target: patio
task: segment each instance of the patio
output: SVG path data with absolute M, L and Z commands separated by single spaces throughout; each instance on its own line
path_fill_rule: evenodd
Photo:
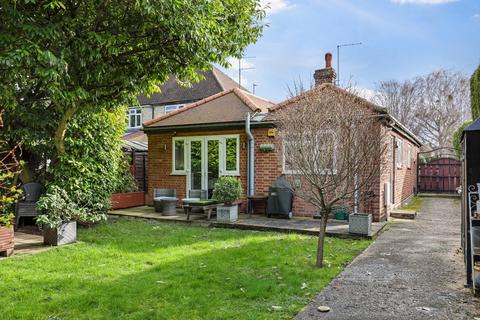
M 52 248 L 43 244 L 43 236 L 37 232 L 33 232 L 29 229 L 19 231 L 15 232 L 15 246 L 13 256 L 29 255 L 38 253 Z M 0 257 L 0 260 L 7 258 L 5 257 Z
M 312 235 L 318 235 L 319 229 L 319 221 L 315 219 L 303 217 L 295 217 L 292 219 L 268 218 L 264 215 L 256 214 L 251 215 L 245 214 L 239 214 L 239 219 L 235 222 L 230 223 L 226 222 L 217 222 L 215 217 L 208 221 L 204 214 L 193 214 L 190 221 L 185 216 L 183 209 L 177 209 L 177 215 L 171 216 L 163 216 L 159 213 L 154 212 L 154 207 L 142 206 L 132 208 L 115 210 L 109 212 L 110 217 L 115 218 L 121 217 L 128 218 L 134 218 L 154 220 L 160 222 L 168 222 L 189 223 L 208 227 L 227 228 L 262 231 L 271 231 Z M 375 239 L 382 231 L 388 222 L 376 222 L 372 223 L 372 236 L 366 236 L 357 235 L 348 233 L 348 222 L 339 220 L 329 220 L 327 227 L 327 236 L 334 237 L 355 239 L 362 238 Z

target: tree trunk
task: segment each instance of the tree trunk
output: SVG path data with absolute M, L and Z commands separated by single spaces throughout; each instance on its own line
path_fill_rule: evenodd
M 76 107 L 72 107 L 68 109 L 67 109 L 61 118 L 55 133 L 54 138 L 54 143 L 56 151 L 56 158 L 57 158 L 62 154 L 65 152 L 65 148 L 64 141 L 66 131 L 68 124 L 68 122 L 72 119 L 76 112 L 78 108 Z
M 324 212 L 321 216 L 320 221 L 320 225 L 318 241 L 317 253 L 316 264 L 317 267 L 322 268 L 323 266 L 324 248 L 324 244 L 326 229 L 328 218 L 331 212 L 331 210 L 329 210 Z

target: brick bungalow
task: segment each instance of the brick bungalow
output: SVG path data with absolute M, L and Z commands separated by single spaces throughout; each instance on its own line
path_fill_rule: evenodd
M 208 189 L 210 196 L 217 177 L 225 174 L 241 178 L 244 192 L 242 200 L 246 200 L 247 195 L 266 193 L 270 184 L 284 172 L 281 150 L 275 149 L 271 152 L 262 152 L 260 145 L 265 144 L 276 144 L 278 137 L 275 130 L 276 126 L 273 114 L 277 108 L 294 107 L 302 101 L 302 94 L 280 103 L 276 104 L 237 88 L 233 88 L 213 95 L 176 111 L 161 116 L 144 123 L 144 131 L 148 136 L 149 150 L 147 203 L 151 204 L 153 188 L 169 188 L 176 189 L 178 198 L 186 197 L 188 189 Z M 380 134 L 385 135 L 389 142 L 388 153 L 389 162 L 381 167 L 375 183 L 373 200 L 369 208 L 376 222 L 387 219 L 390 210 L 399 206 L 416 193 L 416 160 L 420 142 L 413 134 L 382 108 L 360 97 L 355 97 L 359 104 L 376 111 L 383 120 Z M 326 67 L 315 72 L 315 84 L 319 90 L 329 90 L 337 94 L 339 99 L 352 94 L 334 85 L 335 81 L 335 70 L 330 66 L 331 54 L 326 54 Z M 316 210 L 300 199 L 295 197 L 293 214 L 299 216 L 313 216 Z

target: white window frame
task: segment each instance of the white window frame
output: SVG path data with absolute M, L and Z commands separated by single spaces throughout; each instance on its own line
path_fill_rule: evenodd
M 396 141 L 396 166 L 399 170 L 400 169 L 403 167 L 403 141 L 397 138 Z
M 298 170 L 287 170 L 286 167 L 285 146 L 285 140 L 282 140 L 282 173 L 284 174 L 293 175 L 297 175 L 302 173 Z M 333 166 L 332 170 L 328 169 L 323 169 L 322 172 L 324 175 L 332 173 L 335 175 L 337 172 L 336 168 L 337 164 L 337 156 L 336 152 L 333 155 Z M 324 130 L 317 132 L 320 134 L 331 134 L 334 139 L 335 149 L 336 150 L 338 142 L 336 138 L 335 133 L 333 130 Z
M 172 105 L 165 105 L 164 108 L 164 113 L 167 114 L 178 110 L 179 109 L 184 107 L 184 104 L 174 104 Z M 166 111 L 168 110 L 166 109 L 172 109 L 170 110 Z
M 224 135 L 220 140 L 220 151 L 222 155 L 220 159 L 220 163 L 221 169 L 220 171 L 222 175 L 227 176 L 239 176 L 240 174 L 240 168 L 239 170 L 240 162 L 240 141 L 238 133 L 237 135 Z M 236 139 L 236 166 L 235 170 L 227 170 L 226 165 L 227 155 L 226 140 L 228 139 Z
M 233 134 L 231 135 L 219 135 L 197 136 L 173 137 L 172 140 L 172 175 L 187 175 L 191 168 L 189 157 L 190 151 L 190 142 L 194 140 L 202 140 L 203 157 L 202 158 L 202 165 L 205 166 L 204 171 L 206 172 L 206 168 L 207 164 L 205 159 L 208 159 L 208 151 L 206 147 L 208 140 L 219 140 L 219 176 L 240 176 L 240 134 Z M 231 139 L 233 138 L 237 140 L 236 148 L 236 166 L 235 170 L 226 170 L 226 139 Z M 175 142 L 180 140 L 184 141 L 184 170 L 175 170 Z
M 127 121 L 128 129 L 137 129 L 142 127 L 142 119 L 143 121 L 142 108 L 140 107 L 129 107 L 127 113 Z M 136 126 L 131 126 L 131 117 L 134 117 L 135 119 Z M 138 116 L 140 116 L 140 120 L 138 124 L 136 123 L 137 117 Z
M 407 168 L 411 170 L 412 162 L 411 145 L 407 143 L 406 154 L 407 152 L 406 158 L 407 156 Z
M 187 140 L 183 137 L 176 137 L 172 138 L 172 174 L 175 175 L 186 175 L 187 173 Z M 177 141 L 183 141 L 184 143 L 184 151 L 183 149 L 184 157 L 184 170 L 176 170 L 175 165 L 176 164 L 175 160 L 175 142 Z

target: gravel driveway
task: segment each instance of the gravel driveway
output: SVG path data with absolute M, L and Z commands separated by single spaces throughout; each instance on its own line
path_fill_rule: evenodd
M 459 199 L 443 198 L 425 198 L 422 209 L 415 220 L 397 220 L 364 252 L 359 256 L 294 319 L 457 319 L 480 319 L 480 301 L 472 296 L 469 290 L 464 288 L 464 274 L 463 259 L 460 247 L 460 203 Z M 329 306 L 332 310 L 326 314 L 316 310 L 319 305 Z

